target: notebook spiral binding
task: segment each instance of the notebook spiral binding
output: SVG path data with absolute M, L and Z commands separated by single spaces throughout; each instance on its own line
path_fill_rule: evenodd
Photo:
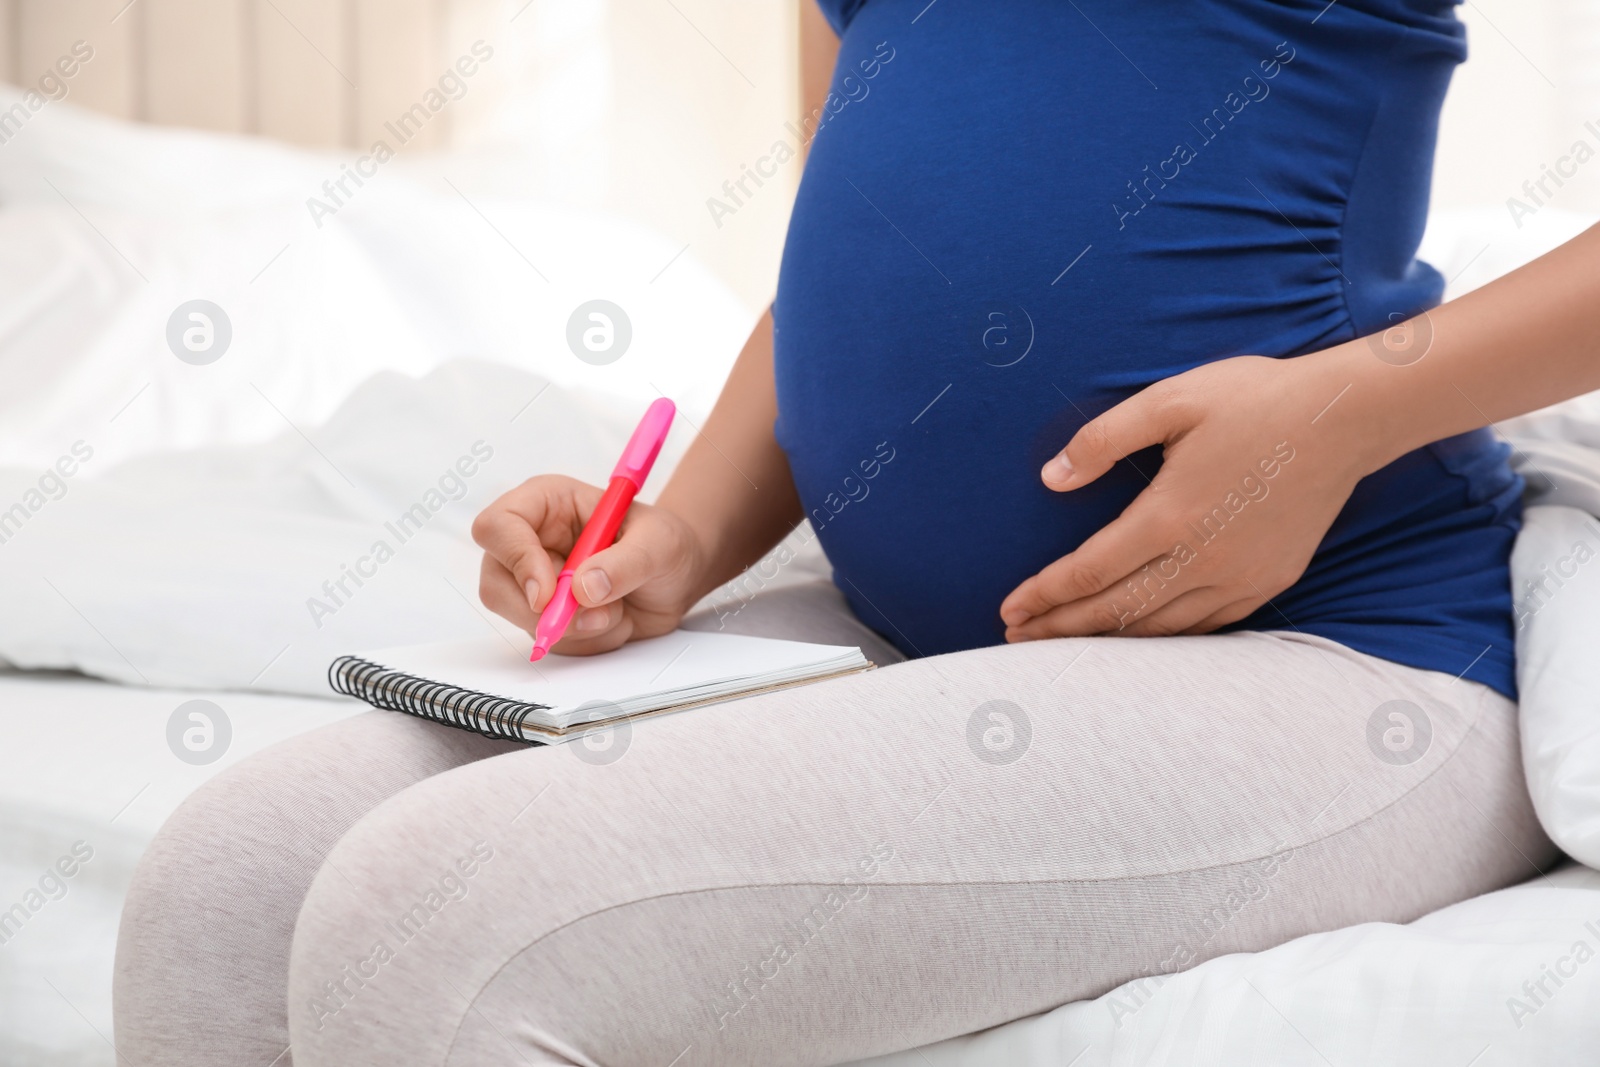
M 377 708 L 401 712 L 475 732 L 489 738 L 509 740 L 531 745 L 544 745 L 541 741 L 531 740 L 522 733 L 523 722 L 530 713 L 548 709 L 548 705 L 519 702 L 480 693 L 393 670 L 354 656 L 344 656 L 334 661 L 329 667 L 328 680 L 333 691 L 357 698 Z

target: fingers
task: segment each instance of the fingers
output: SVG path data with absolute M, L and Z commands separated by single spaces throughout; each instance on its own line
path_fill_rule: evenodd
M 1141 637 L 1206 634 L 1246 618 L 1265 602 L 1253 592 L 1241 597 L 1238 591 L 1215 586 L 1205 586 L 1184 591 L 1159 606 L 1129 598 L 1114 610 L 1099 614 L 1081 604 L 1064 605 L 1031 620 L 1023 626 L 1008 629 L 1006 639 L 1010 642 L 1077 636 L 1116 636 Z
M 620 601 L 600 607 L 583 608 L 577 614 L 560 641 L 555 645 L 553 651 L 562 655 L 590 655 L 613 650 L 624 645 L 634 634 L 634 622 Z
M 1145 546 L 1120 544 L 1141 539 L 1137 522 L 1127 534 L 1120 529 L 1125 519 L 1119 519 L 1084 543 L 1078 551 L 1052 563 L 1013 592 L 1002 606 L 1008 641 L 1057 636 L 1083 636 L 1123 632 L 1198 589 L 1210 588 L 1203 575 L 1183 568 L 1194 559 L 1149 550 L 1150 537 L 1143 538 Z M 1225 599 L 1209 605 L 1188 621 L 1198 621 L 1227 603 Z
M 1208 632 L 1246 615 L 1253 609 L 1240 600 L 1237 592 L 1217 587 L 1207 586 L 1183 591 L 1162 602 L 1124 594 L 1118 599 L 1097 598 L 1058 607 L 1017 627 L 1007 628 L 1006 639 L 1010 642 L 1080 636 L 1110 636 L 1147 637 Z M 1195 628 L 1210 623 L 1208 630 Z
M 672 566 L 673 543 L 660 525 L 636 512 L 623 524 L 617 542 L 596 553 L 578 567 L 574 574 L 573 593 L 581 606 L 594 607 L 619 601 L 653 578 L 659 577 Z
M 1141 449 L 1169 441 L 1185 428 L 1175 420 L 1176 411 L 1165 401 L 1165 390 L 1158 384 L 1145 389 L 1088 422 L 1074 436 L 1062 452 L 1045 464 L 1041 471 L 1041 479 L 1051 490 L 1064 491 L 1078 488 L 1099 478 L 1118 461 Z
M 1055 606 L 1029 618 L 1019 625 L 1008 625 L 1004 638 L 1009 642 L 1067 636 L 1117 635 L 1157 608 L 1156 603 L 1120 586 L 1090 597 Z
M 482 559 L 480 570 L 479 597 L 486 608 L 531 634 L 537 622 L 538 613 L 529 602 L 525 591 L 508 569 L 491 555 L 486 554 Z
M 633 626 L 619 601 L 605 606 L 583 608 L 576 614 L 554 651 L 566 655 L 587 655 L 620 647 L 632 636 Z M 524 592 L 511 571 L 491 556 L 485 555 L 481 565 L 479 595 L 486 608 L 516 625 L 533 636 L 540 612 L 531 608 Z
M 1184 634 L 1195 635 L 1209 633 L 1243 619 L 1252 614 L 1266 602 L 1258 596 L 1250 596 L 1236 601 L 1184 630 Z
M 498 506 L 490 506 L 475 519 L 472 529 L 473 540 L 486 551 L 485 569 L 491 559 L 505 570 L 505 581 L 511 583 L 534 614 L 543 609 L 555 589 L 556 569 L 534 526 L 522 515 Z M 513 617 L 485 600 L 485 604 L 508 619 Z
M 480 598 L 487 607 L 532 635 L 555 590 L 564 559 L 602 491 L 571 479 L 541 475 L 500 497 L 473 522 L 473 539 L 486 550 L 480 572 Z M 673 570 L 683 538 L 647 508 L 631 513 L 623 523 L 618 542 L 587 559 L 573 574 L 572 592 L 580 608 L 553 651 L 566 655 L 586 655 L 615 649 L 640 633 L 666 632 L 677 619 L 658 620 L 659 605 L 645 603 L 643 617 L 636 617 L 640 605 L 624 606 L 623 600 L 649 581 Z
M 1121 516 L 1086 540 L 1077 550 L 1057 560 L 1018 586 L 1001 604 L 1000 615 L 1009 627 L 1021 627 L 1031 618 L 1040 616 L 1061 606 L 1095 597 L 1116 586 L 1120 589 L 1128 580 L 1150 584 L 1140 571 L 1147 566 L 1156 566 L 1174 546 L 1166 541 L 1146 496 L 1141 495 Z M 1116 627 L 1114 622 L 1101 630 Z
M 1204 587 L 1186 591 L 1154 611 L 1146 611 L 1119 631 L 1119 635 L 1136 637 L 1169 636 L 1188 633 L 1190 628 L 1237 601 L 1237 593 L 1217 587 Z

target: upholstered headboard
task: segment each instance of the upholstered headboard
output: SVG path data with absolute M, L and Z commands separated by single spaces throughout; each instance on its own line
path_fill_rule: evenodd
M 420 96 L 501 22 L 495 0 L 0 0 L 0 79 L 28 88 L 58 77 L 75 103 L 127 119 L 228 131 L 258 133 L 311 147 L 366 146 L 381 134 L 382 127 L 417 104 Z M 442 147 L 450 136 L 451 108 L 444 108 L 416 134 L 419 147 Z

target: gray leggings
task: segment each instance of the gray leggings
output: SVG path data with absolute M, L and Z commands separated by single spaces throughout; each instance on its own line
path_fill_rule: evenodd
M 1369 921 L 1399 921 L 1534 876 L 1558 855 L 1537 824 L 1522 779 L 1514 704 L 1480 685 L 1371 658 L 1325 640 L 1287 632 L 1142 639 L 1059 639 L 900 662 L 821 582 L 763 595 L 727 628 L 860 645 L 888 668 L 642 723 L 601 743 L 525 749 L 386 712 L 364 714 L 266 750 L 207 783 L 172 816 L 141 862 L 122 916 L 115 979 L 116 1046 L 139 1067 L 594 1064 L 827 1064 L 898 1050 L 996 1025 L 1226 953 L 1263 949 L 1303 934 Z

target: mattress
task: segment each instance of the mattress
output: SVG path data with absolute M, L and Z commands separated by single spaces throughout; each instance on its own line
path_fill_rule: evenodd
M 22 922 L 7 927 L 0 948 L 0 1063 L 13 1067 L 111 1067 L 117 1060 L 111 1045 L 111 976 L 120 906 L 139 855 L 169 813 L 200 783 L 248 755 L 281 739 L 359 712 L 355 703 L 299 697 L 125 687 L 66 674 L 5 674 L 0 674 L 0 737 L 5 737 L 5 773 L 0 776 L 0 912 L 24 901 L 30 889 L 45 901 Z M 168 742 L 169 722 L 181 704 L 208 699 L 224 711 L 231 736 L 223 745 L 220 732 L 213 734 L 215 761 L 198 765 L 179 758 Z M 65 856 L 71 878 L 46 878 Z

